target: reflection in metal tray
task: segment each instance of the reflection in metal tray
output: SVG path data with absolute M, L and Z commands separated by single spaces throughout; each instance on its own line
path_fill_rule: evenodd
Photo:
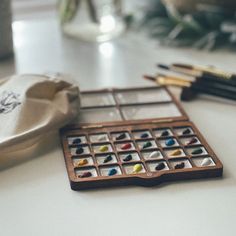
M 159 87 L 152 87 L 121 89 L 108 89 L 92 91 L 86 91 L 81 93 L 82 107 L 77 121 L 80 125 L 97 124 L 115 122 L 119 123 L 124 122 L 135 122 L 146 120 L 152 120 L 157 121 L 161 119 L 181 120 L 185 120 L 188 118 L 180 105 L 171 94 L 166 87 L 161 86 Z

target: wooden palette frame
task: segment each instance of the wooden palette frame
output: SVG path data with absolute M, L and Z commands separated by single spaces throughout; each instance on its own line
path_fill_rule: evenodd
M 67 126 L 60 131 L 66 165 L 71 187 L 74 190 L 80 190 L 94 188 L 131 185 L 152 186 L 171 181 L 202 178 L 217 177 L 222 176 L 223 170 L 223 166 L 219 159 L 194 124 L 188 120 L 188 117 L 178 101 L 173 96 L 168 89 L 161 85 L 161 89 L 165 88 L 174 103 L 175 103 L 182 115 L 181 117 L 171 117 L 154 119 L 122 121 L 118 121 L 101 123 L 93 123 L 75 124 Z M 162 138 L 154 138 L 155 141 L 157 145 L 156 149 L 160 150 L 164 158 L 160 160 L 145 160 L 140 153 L 142 152 L 137 146 L 131 131 L 147 130 L 155 137 L 153 133 L 153 129 L 163 129 L 165 128 L 171 130 L 173 134 L 171 137 L 176 139 L 179 143 L 179 147 L 169 147 L 168 150 L 180 148 L 185 152 L 186 157 L 168 158 L 159 143 Z M 93 160 L 93 165 L 79 168 L 86 168 L 93 167 L 96 169 L 98 176 L 85 178 L 79 178 L 75 173 L 76 168 L 73 163 L 73 156 L 70 150 L 71 147 L 68 143 L 68 137 L 75 137 L 78 136 L 85 136 L 87 140 L 87 143 L 90 148 L 90 154 Z M 96 161 L 95 154 L 91 148 L 93 145 L 99 143 L 92 143 L 88 136 L 92 134 L 98 134 L 100 133 L 106 133 L 109 137 L 109 141 L 101 142 L 100 145 L 107 143 L 112 145 L 113 153 L 116 155 L 117 163 L 111 164 L 98 164 Z M 215 164 L 214 166 L 198 167 L 194 164 L 194 159 L 200 156 L 191 156 L 185 151 L 186 146 L 179 141 L 179 138 L 192 137 L 196 135 L 201 144 L 197 145 L 193 147 L 203 146 L 207 151 L 207 155 L 201 155 L 202 158 L 210 156 Z M 125 143 L 128 141 L 132 141 L 135 146 L 135 150 L 133 150 L 139 154 L 140 161 L 123 163 L 119 158 L 118 151 L 117 151 L 113 143 Z M 146 171 L 145 173 L 131 174 L 125 174 L 123 167 L 124 166 L 133 163 L 142 163 Z M 100 167 L 108 167 L 119 166 L 123 175 L 105 176 L 100 175 Z M 152 172 L 148 169 L 147 164 L 149 162 L 165 161 L 170 169 L 166 170 Z M 111 141 L 110 133 L 117 132 L 123 132 L 125 131 L 129 132 L 131 140 L 121 141 Z M 184 160 L 184 159 L 189 161 L 193 168 L 177 169 L 172 169 L 170 163 L 174 160 Z M 175 129 L 177 127 L 190 127 L 194 132 L 194 134 L 177 136 Z M 113 89 L 98 90 L 99 92 L 116 91 L 133 91 L 142 89 L 147 90 L 154 87 L 149 87 L 147 88 Z M 133 151 L 126 150 L 124 151 L 120 151 L 119 153 L 128 153 Z M 97 93 L 98 91 L 83 92 L 86 93 Z M 102 153 L 103 155 L 110 154 L 109 152 L 107 153 Z M 87 157 L 85 153 L 82 157 Z M 187 148 L 191 148 L 193 146 L 188 146 Z M 149 138 L 143 140 L 150 140 Z

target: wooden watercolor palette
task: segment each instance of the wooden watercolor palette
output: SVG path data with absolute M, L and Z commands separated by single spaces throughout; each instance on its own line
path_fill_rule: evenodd
M 130 185 L 153 186 L 164 182 L 187 179 L 214 177 L 222 176 L 223 166 L 213 151 L 193 123 L 188 118 L 183 109 L 166 87 L 161 86 L 159 87 L 137 88 L 121 89 L 110 89 L 95 91 L 81 92 L 82 107 L 77 124 L 71 125 L 61 129 L 61 137 L 66 165 L 72 190 L 79 190 L 93 188 L 118 186 L 123 185 Z

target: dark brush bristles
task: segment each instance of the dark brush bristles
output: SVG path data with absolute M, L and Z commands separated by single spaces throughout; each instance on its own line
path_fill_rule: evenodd
M 160 69 L 170 70 L 170 67 L 168 65 L 162 64 L 157 64 L 157 67 L 162 68 Z
M 186 87 L 182 89 L 180 98 L 181 98 L 182 101 L 190 101 L 194 99 L 196 96 L 198 94 L 191 89 L 192 88 Z
M 155 77 L 147 75 L 144 75 L 143 78 L 151 81 L 156 82 L 157 80 Z
M 190 70 L 194 69 L 194 67 L 190 65 L 186 64 L 173 63 L 172 66 L 181 68 Z

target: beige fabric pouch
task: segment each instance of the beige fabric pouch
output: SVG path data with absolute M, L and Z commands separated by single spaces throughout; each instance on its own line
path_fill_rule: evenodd
M 62 79 L 60 76 L 52 77 L 44 75 L 34 75 L 28 74 L 26 75 L 16 75 L 0 80 L 0 160 L 12 153 L 15 155 L 23 150 L 35 145 L 51 133 L 56 131 L 61 127 L 75 118 L 78 114 L 80 106 L 79 91 L 78 87 Z

